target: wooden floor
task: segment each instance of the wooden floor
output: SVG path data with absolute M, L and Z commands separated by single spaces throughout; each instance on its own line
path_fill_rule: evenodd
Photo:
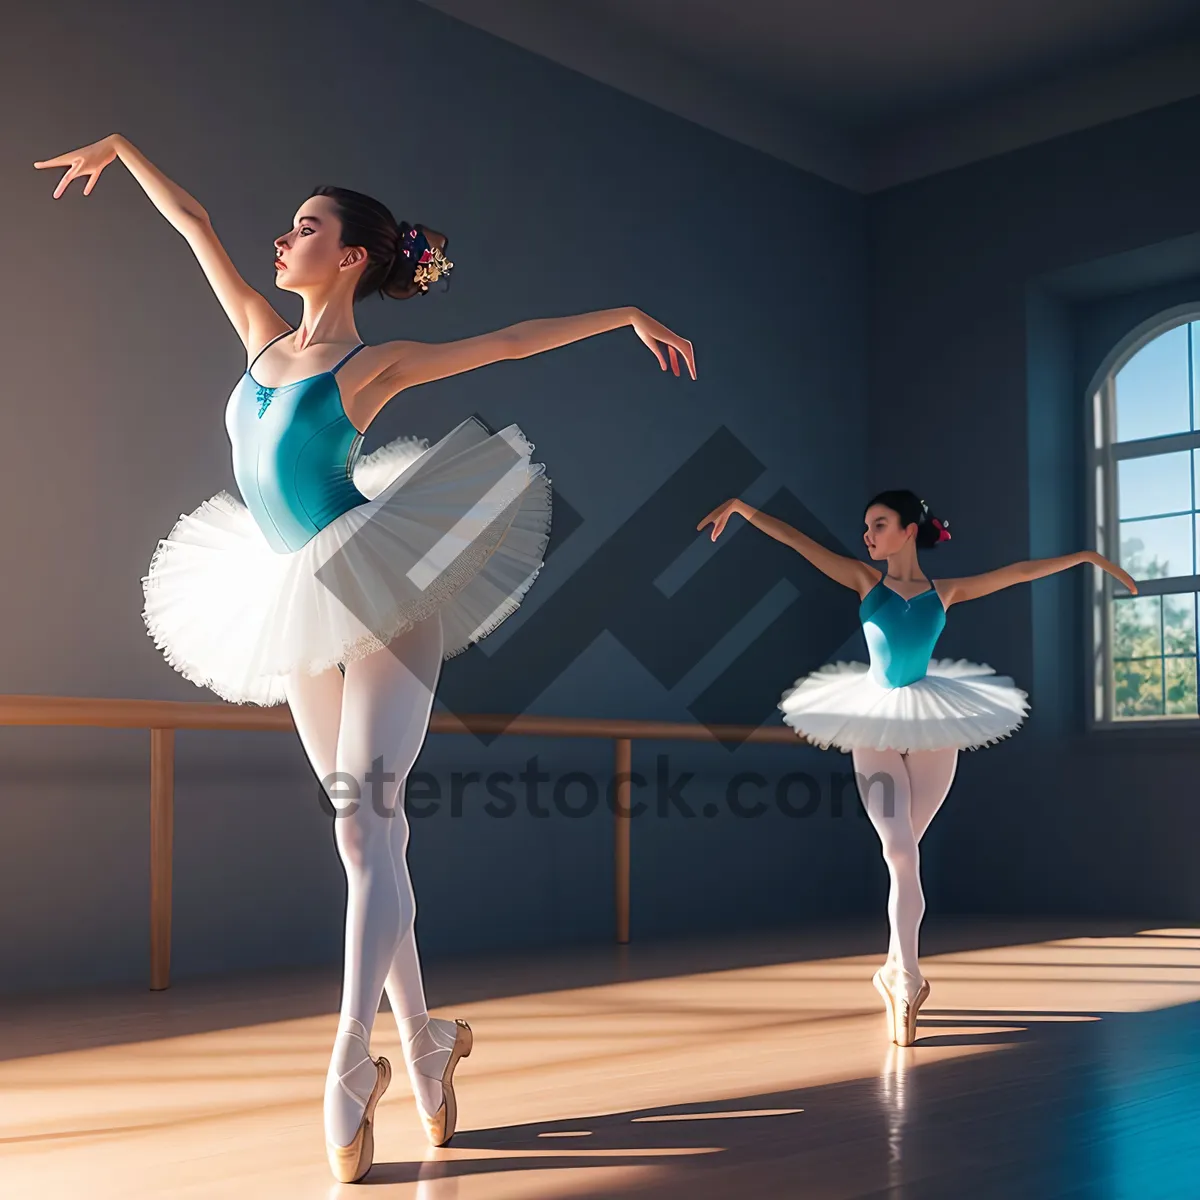
M 321 1101 L 340 983 L 336 970 L 177 983 L 165 993 L 133 988 L 0 1001 L 0 1198 L 235 1197 L 258 1200 L 365 1195 L 443 1200 L 640 1197 L 829 1200 L 858 1197 L 946 1200 L 1166 1200 L 1200 1198 L 1200 929 L 1151 929 L 1131 923 L 956 924 L 927 922 L 925 970 L 934 986 L 913 1049 L 892 1048 L 870 977 L 881 956 L 879 927 L 848 926 L 801 933 L 429 965 L 426 977 L 434 1012 L 471 1021 L 476 1050 L 459 1069 L 460 1131 L 451 1148 L 426 1147 L 402 1070 L 377 1109 L 376 1166 L 360 1185 L 334 1184 L 324 1160 Z M 374 1048 L 400 1062 L 395 1024 L 384 1007 Z

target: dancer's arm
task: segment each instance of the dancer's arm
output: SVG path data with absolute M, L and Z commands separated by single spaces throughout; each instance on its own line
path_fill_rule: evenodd
M 711 539 L 715 542 L 730 518 L 735 513 L 742 516 L 755 527 L 799 553 L 831 579 L 857 592 L 861 598 L 877 584 L 882 573 L 861 561 L 829 550 L 785 522 L 770 516 L 735 498 L 725 502 L 710 513 L 698 524 L 697 529 L 701 530 L 708 524 L 713 523 Z
M 290 327 L 261 294 L 249 286 L 236 269 L 214 231 L 208 213 L 195 198 L 169 179 L 123 136 L 114 134 L 72 152 L 33 164 L 37 168 L 67 167 L 66 172 L 55 189 L 54 199 L 61 197 L 75 178 L 88 176 L 83 195 L 89 195 L 104 168 L 119 158 L 163 216 L 188 242 L 217 298 L 249 352 Z
M 357 402 L 363 422 L 368 423 L 391 397 L 403 390 L 438 379 L 464 373 L 495 362 L 526 358 L 628 325 L 655 354 L 663 371 L 669 366 L 659 342 L 666 347 L 673 374 L 680 376 L 679 355 L 683 357 L 693 380 L 696 376 L 693 345 L 636 308 L 628 307 L 593 312 L 575 316 L 529 320 L 490 333 L 446 343 L 389 342 L 372 349 L 377 361 L 383 364 L 381 371 L 359 394 Z
M 1022 561 L 988 572 L 960 578 L 945 578 L 937 580 L 937 589 L 946 608 L 955 603 L 976 599 L 1017 584 L 1027 582 L 1061 572 L 1084 563 L 1092 563 L 1111 575 L 1132 593 L 1137 594 L 1137 585 L 1131 576 L 1120 567 L 1097 553 L 1089 550 L 1056 557 Z

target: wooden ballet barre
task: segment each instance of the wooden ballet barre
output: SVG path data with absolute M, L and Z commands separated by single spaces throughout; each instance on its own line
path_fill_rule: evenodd
M 150 989 L 159 991 L 169 986 L 172 910 L 174 739 L 176 730 L 295 731 L 287 704 L 268 708 L 220 703 L 31 695 L 0 695 L 0 726 L 87 727 L 148 729 L 150 738 Z M 630 912 L 631 824 L 630 820 L 632 741 L 641 740 L 729 741 L 795 745 L 800 739 L 790 728 L 735 725 L 710 726 L 681 722 L 490 714 L 432 714 L 431 734 L 501 733 L 522 736 L 604 738 L 614 741 L 615 814 L 614 887 L 617 944 L 629 943 Z

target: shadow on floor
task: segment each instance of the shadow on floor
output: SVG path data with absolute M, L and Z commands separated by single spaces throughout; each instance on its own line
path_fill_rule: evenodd
M 128 986 L 0 997 L 0 1060 L 194 1034 L 337 1013 L 340 999 L 341 967 L 288 970 L 182 980 L 159 992 Z M 884 955 L 887 923 L 882 914 L 878 920 L 841 922 L 811 929 L 578 948 L 569 950 L 437 961 L 426 965 L 427 998 L 431 1009 L 498 998 L 735 969 L 868 955 Z M 922 930 L 923 956 L 1078 938 L 1128 938 L 1133 947 L 1156 922 L 1082 919 L 1007 920 L 930 917 Z M 1198 945 L 1196 970 L 1200 970 L 1200 928 L 1191 936 L 1177 927 L 1169 936 Z M 1069 967 L 1087 964 L 1073 957 Z M 1111 950 L 1103 965 L 1111 966 Z
M 1014 1035 L 964 1034 L 955 1042 L 1001 1047 L 1000 1051 L 921 1066 L 921 1047 L 939 1044 L 938 1021 L 922 1019 L 917 1047 L 881 1049 L 880 1072 L 875 1078 L 708 1103 L 594 1115 L 583 1119 L 461 1131 L 450 1150 L 431 1150 L 423 1163 L 376 1163 L 363 1185 L 416 1184 L 418 1200 L 456 1200 L 461 1180 L 497 1172 L 599 1170 L 608 1175 L 590 1189 L 573 1180 L 568 1194 L 577 1200 L 752 1198 L 756 1200 L 972 1200 L 1136 1198 L 1140 1200 L 1192 1200 L 1200 1172 L 1200 1003 L 1137 1014 L 1096 1014 L 1098 1022 L 1055 1022 L 1055 1013 L 989 1013 L 986 1025 L 1024 1024 Z M 487 1157 L 453 1158 L 464 1149 Z M 330 1196 L 351 1195 L 336 1186 Z

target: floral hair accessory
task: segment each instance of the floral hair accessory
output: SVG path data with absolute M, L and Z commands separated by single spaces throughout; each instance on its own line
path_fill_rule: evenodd
M 938 542 L 946 541 L 951 539 L 951 535 L 948 529 L 948 522 L 940 520 L 935 517 L 930 519 L 933 527 L 938 530 L 939 535 Z
M 422 292 L 427 292 L 429 284 L 448 274 L 454 265 L 444 255 L 439 247 L 431 246 L 424 234 L 418 227 L 412 227 L 402 236 L 400 247 L 400 253 L 415 264 L 413 279 Z

